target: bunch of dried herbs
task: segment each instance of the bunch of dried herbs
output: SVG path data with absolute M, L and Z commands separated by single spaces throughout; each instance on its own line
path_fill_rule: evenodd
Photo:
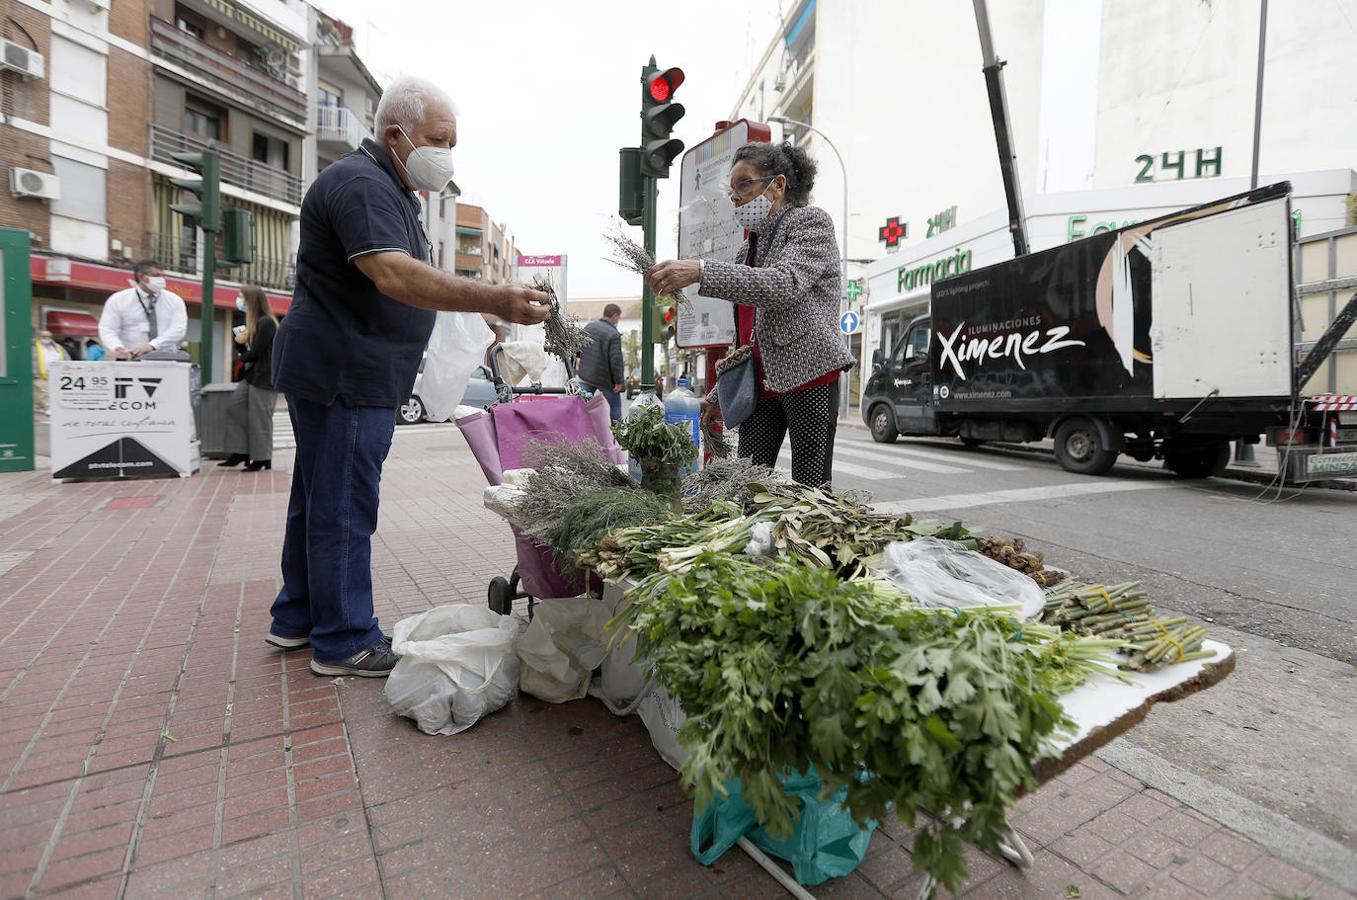
M 536 289 L 548 294 L 550 298 L 550 314 L 543 324 L 545 336 L 543 344 L 546 351 L 573 367 L 581 351 L 592 342 L 592 338 L 584 332 L 577 320 L 563 313 L 554 286 L 549 279 L 541 276 L 535 276 L 531 285 Z
M 525 484 L 523 492 L 512 504 L 512 520 L 525 532 L 544 540 L 546 532 L 584 493 L 613 488 L 634 488 L 634 482 L 604 456 L 604 452 L 597 442 L 590 440 L 574 442 L 529 440 L 522 459 L 533 471 Z
M 612 232 L 604 235 L 605 240 L 612 246 L 612 255 L 607 260 L 627 270 L 644 276 L 656 265 L 656 261 L 649 251 L 633 240 L 617 224 Z M 679 305 L 688 303 L 688 299 L 681 288 L 666 296 L 672 299 L 672 303 L 661 303 L 661 305 Z
M 755 485 L 779 483 L 786 480 L 786 476 L 778 470 L 759 465 L 747 458 L 715 459 L 697 472 L 683 479 L 682 492 L 684 511 L 691 513 L 705 511 L 716 500 L 732 501 L 742 508 L 752 495 L 751 487 Z
M 640 583 L 611 627 L 635 632 L 639 655 L 654 664 L 658 679 L 681 704 L 687 717 L 678 737 L 688 753 L 682 776 L 700 806 L 726 794 L 733 779 L 740 779 L 742 796 L 772 835 L 786 835 L 798 811 L 782 789 L 783 776 L 813 766 L 824 780 L 827 794 L 846 786 L 846 805 L 859 822 L 885 817 L 891 808 L 912 827 L 921 812 L 933 816 L 914 837 L 913 862 L 956 893 L 965 881 L 964 843 L 995 852 L 1008 833 L 1005 813 L 1020 793 L 1035 786 L 1034 765 L 1070 725 L 1055 695 L 1107 666 L 1106 649 L 988 608 L 934 611 L 913 606 L 901 592 L 876 579 L 839 580 L 832 571 L 787 560 L 757 560 L 706 550 L 679 572 L 658 572 Z

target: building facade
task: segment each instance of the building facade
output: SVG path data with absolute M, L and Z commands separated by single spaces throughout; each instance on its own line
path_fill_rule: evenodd
M 507 226 L 494 221 L 485 209 L 473 204 L 459 203 L 456 208 L 454 272 L 465 277 L 493 284 L 505 284 L 513 281 L 513 268 L 519 252 Z
M 774 123 L 774 140 L 784 137 L 807 147 L 820 165 L 813 201 L 831 215 L 842 238 L 847 204 L 847 303 L 860 313 L 863 328 L 851 341 L 860 365 L 852 380 L 854 403 L 873 349 L 890 346 L 903 321 L 926 306 L 928 278 L 1011 258 L 1006 207 L 974 16 L 970 4 L 934 4 L 919 0 L 801 0 L 792 6 L 732 108 L 731 117 Z M 1168 0 L 1123 5 L 1095 0 L 1017 0 L 989 5 L 992 35 L 1003 69 L 1019 182 L 1026 200 L 1027 228 L 1034 249 L 1247 189 L 1252 168 L 1260 3 L 1184 3 Z M 1273 8 L 1268 21 L 1259 153 L 1260 184 L 1290 179 L 1296 187 L 1297 237 L 1302 239 L 1349 225 L 1357 149 L 1357 81 L 1350 77 L 1353 26 L 1335 4 L 1292 4 Z M 797 124 L 776 124 L 782 118 L 808 123 L 834 143 Z

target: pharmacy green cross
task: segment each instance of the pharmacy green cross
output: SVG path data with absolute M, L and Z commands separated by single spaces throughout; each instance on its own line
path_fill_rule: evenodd
M 859 280 L 848 280 L 846 287 L 846 292 L 849 303 L 852 304 L 856 302 L 858 297 L 863 293 L 863 289 Z

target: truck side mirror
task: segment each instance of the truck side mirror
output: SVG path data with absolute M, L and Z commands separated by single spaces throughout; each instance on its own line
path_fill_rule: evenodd
M 879 348 L 873 351 L 872 358 L 872 364 L 874 369 L 880 369 L 883 365 L 883 351 Z

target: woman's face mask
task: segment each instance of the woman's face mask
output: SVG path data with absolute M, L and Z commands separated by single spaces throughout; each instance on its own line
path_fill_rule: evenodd
M 754 231 L 767 219 L 773 208 L 772 202 L 766 196 L 770 183 L 759 195 L 744 203 L 734 207 L 734 215 L 737 221 L 743 228 Z
M 235 303 L 237 310 L 243 313 L 247 311 L 245 300 L 242 296 L 237 296 Z

